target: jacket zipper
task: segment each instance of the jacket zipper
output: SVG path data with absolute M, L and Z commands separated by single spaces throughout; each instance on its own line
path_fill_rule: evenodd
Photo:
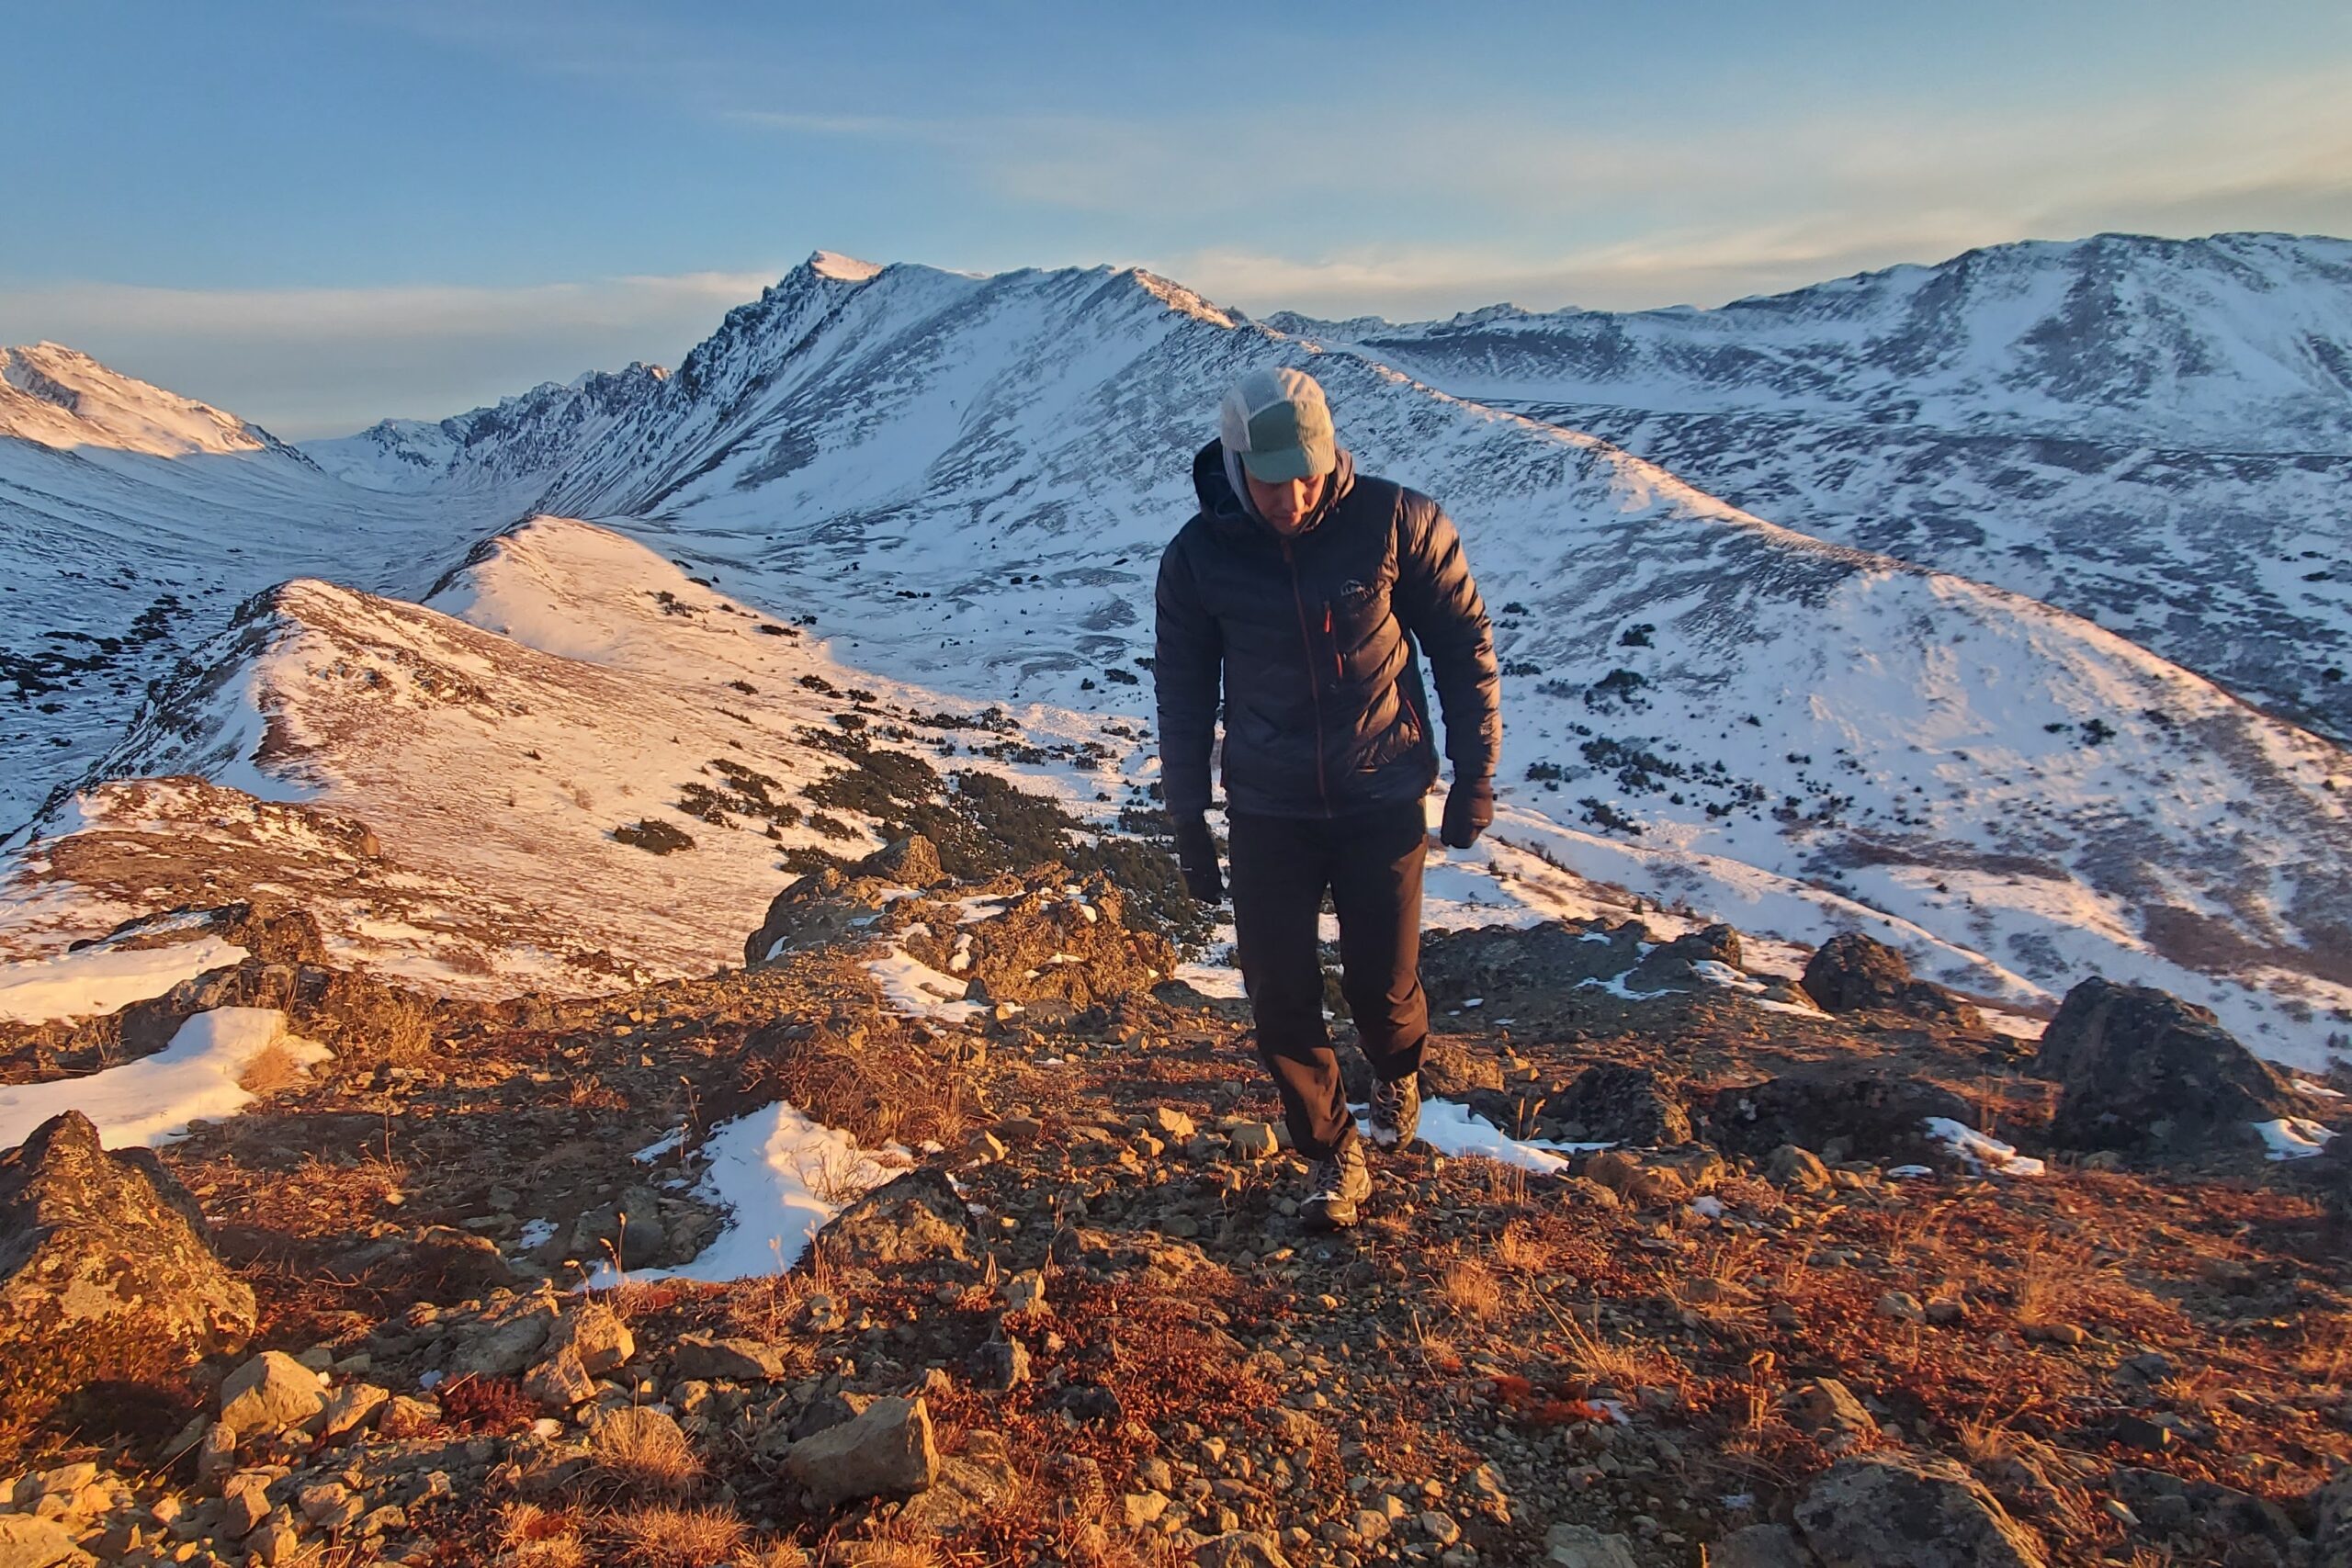
M 1290 574 L 1310 688 L 1310 697 L 1315 716 L 1316 766 L 1318 794 L 1327 818 L 1332 815 L 1324 764 L 1324 736 L 1321 714 L 1319 684 L 1316 671 L 1317 660 L 1292 544 L 1287 538 L 1282 541 L 1282 552 Z M 1326 613 L 1328 629 L 1329 609 Z

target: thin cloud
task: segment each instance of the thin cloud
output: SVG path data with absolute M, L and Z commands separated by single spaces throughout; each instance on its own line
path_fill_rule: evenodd
M 502 288 L 418 286 L 368 288 L 186 289 L 94 281 L 0 286 L 0 343 L 53 339 L 88 352 L 119 370 L 229 410 L 292 440 L 346 434 L 389 415 L 437 418 L 550 381 L 641 359 L 671 365 L 716 327 L 726 309 L 756 296 L 778 273 L 707 272 Z

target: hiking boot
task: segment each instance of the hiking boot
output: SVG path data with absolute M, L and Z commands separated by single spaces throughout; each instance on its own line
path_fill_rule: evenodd
M 1372 1182 L 1361 1139 L 1350 1135 L 1329 1157 L 1314 1162 L 1310 1172 L 1310 1190 L 1301 1211 L 1311 1226 L 1328 1229 L 1344 1229 L 1356 1224 L 1359 1215 L 1358 1205 L 1371 1195 Z
M 1377 1144 L 1403 1146 L 1411 1143 L 1416 1135 L 1420 1113 L 1420 1094 L 1416 1072 L 1393 1081 L 1375 1081 L 1371 1096 L 1371 1135 Z

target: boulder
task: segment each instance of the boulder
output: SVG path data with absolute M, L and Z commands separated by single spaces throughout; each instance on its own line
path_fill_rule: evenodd
M 1875 1419 L 1841 1380 L 1826 1376 L 1801 1385 L 1791 1393 L 1786 1402 L 1793 1423 L 1835 1446 L 1849 1446 L 1875 1439 L 1881 1431 Z
M 498 1311 L 463 1330 L 445 1370 L 448 1378 L 514 1376 L 539 1360 L 560 1311 L 553 1299 L 545 1296 L 517 1298 Z
M 633 1333 L 612 1310 L 594 1301 L 580 1301 L 570 1304 L 548 1332 L 546 1344 L 549 1353 L 560 1353 L 567 1348 L 575 1352 L 583 1371 L 591 1376 L 604 1376 L 625 1365 L 636 1352 Z
M 2282 1076 L 2236 1041 L 2210 1010 L 2153 987 L 2119 984 L 2094 976 L 2073 987 L 2050 1024 L 2027 1071 L 2061 1086 L 2050 1135 L 2063 1146 L 2159 1156 L 2262 1148 L 2253 1123 L 2309 1113 L 2310 1104 L 2296 1095 Z
M 1605 1533 L 1582 1524 L 1562 1523 L 1552 1526 L 1545 1535 L 1545 1563 L 1556 1568 L 1638 1568 L 1638 1561 L 1633 1551 L 1630 1539 L 1623 1534 Z
M 1658 1147 L 1690 1143 L 1693 1134 L 1690 1119 L 1671 1082 L 1646 1068 L 1616 1064 L 1600 1064 L 1585 1069 L 1548 1108 L 1548 1113 L 1581 1126 L 1585 1139 L 1648 1147 Z
M 1236 1529 L 1207 1539 L 1195 1547 L 1191 1559 L 1197 1568 L 1289 1568 L 1288 1561 L 1281 1550 L 1274 1534 Z
M 1758 1524 L 1733 1532 L 1708 1548 L 1705 1561 L 1710 1568 L 1811 1568 L 1811 1561 L 1791 1528 L 1776 1524 Z
M 1768 1180 L 1783 1190 L 1805 1193 L 1819 1193 L 1830 1190 L 1833 1181 L 1825 1164 L 1809 1150 L 1792 1144 L 1784 1144 L 1775 1147 L 1765 1158 L 1765 1174 Z
M 739 1337 L 721 1338 L 699 1333 L 682 1336 L 673 1348 L 672 1363 L 674 1377 L 706 1381 L 767 1382 L 782 1378 L 786 1373 L 783 1358 L 775 1348 L 757 1340 Z
M 2044 1568 L 2045 1556 L 2032 1535 L 2008 1517 L 1990 1493 L 1961 1466 L 1944 1458 L 1883 1452 L 1843 1460 L 1817 1480 L 1796 1506 L 1793 1517 L 1806 1545 L 1826 1568 Z
M 328 1405 L 327 1388 L 315 1372 L 283 1352 L 268 1351 L 252 1359 L 229 1375 L 221 1386 L 220 1422 L 241 1435 L 312 1428 L 322 1420 Z
M 55 1519 L 25 1516 L 0 1515 L 0 1568 L 77 1568 L 98 1561 L 79 1548 L 73 1534 Z
M 1865 1065 L 1834 1061 L 1803 1066 L 1768 1082 L 1717 1090 L 1706 1104 L 1706 1135 L 1717 1147 L 1762 1158 L 1782 1145 L 1793 1145 L 1831 1160 L 1862 1157 L 1943 1162 L 1951 1151 L 1927 1135 L 1926 1120 L 1936 1116 L 1973 1125 L 1977 1112 L 1958 1095 L 1933 1083 Z
M 897 1517 L 899 1523 L 927 1535 L 952 1534 L 972 1519 L 1003 1506 L 1018 1494 L 1023 1481 L 1010 1460 L 1009 1447 L 1002 1434 L 988 1431 L 968 1433 L 962 1453 L 942 1458 L 934 1483 L 906 1504 Z
M 910 1265 L 969 1265 L 969 1223 L 965 1206 L 942 1168 L 925 1166 L 872 1190 L 820 1230 L 816 1242 L 833 1262 L 869 1269 Z
M 935 846 L 922 834 L 915 833 L 893 841 L 859 863 L 855 868 L 859 874 L 887 880 L 905 888 L 927 889 L 946 880 Z
M 2313 1568 L 2352 1568 L 2352 1467 L 2341 1468 L 2330 1481 L 2314 1492 L 2312 1501 L 2316 1522 L 2312 1537 Z
M 193 1199 L 147 1149 L 105 1151 L 94 1123 L 78 1111 L 66 1111 L 40 1125 L 21 1146 L 0 1156 L 0 1408 L 11 1418 L 39 1421 L 78 1388 L 99 1382 L 149 1382 L 173 1377 L 198 1357 L 241 1350 L 254 1330 L 255 1295 L 212 1253 L 202 1215 Z
M 1692 989 L 1708 983 L 1694 967 L 1701 963 L 1719 964 L 1738 971 L 1744 953 L 1737 931 L 1726 924 L 1714 924 L 1650 949 L 1626 976 L 1626 988 L 1639 992 L 1671 988 Z
M 1647 932 L 1638 922 L 1628 921 L 1612 930 L 1553 921 L 1532 927 L 1496 927 L 1426 932 L 1422 942 L 1419 973 L 1433 1007 L 1455 1007 L 1473 998 L 1482 998 L 1486 1016 L 1528 1016 L 1558 1007 L 1564 994 L 1586 979 L 1606 979 L 1625 974 L 1637 964 Z
M 925 1402 L 895 1397 L 876 1400 L 855 1416 L 794 1443 L 786 1459 L 786 1472 L 808 1492 L 816 1506 L 825 1507 L 854 1499 L 908 1497 L 927 1490 L 938 1476 L 940 1463 Z
M 1897 950 L 1856 931 L 1835 936 L 1811 955 L 1802 979 L 1803 989 L 1824 1010 L 1833 1013 L 1863 1010 L 1891 1011 L 1935 1021 L 1974 1032 L 1984 1029 L 1979 1011 L 1930 983 L 1915 979 L 1905 958 Z
M 1430 1037 L 1425 1045 L 1419 1076 L 1421 1090 L 1430 1098 L 1458 1100 L 1479 1090 L 1499 1091 L 1505 1087 L 1501 1066 L 1489 1053 L 1471 1050 L 1457 1042 L 1442 1037 Z M 1352 1098 L 1368 1099 L 1372 1085 L 1371 1068 L 1364 1063 L 1360 1085 L 1351 1079 L 1349 1088 Z M 1363 1062 L 1359 1055 L 1351 1065 Z

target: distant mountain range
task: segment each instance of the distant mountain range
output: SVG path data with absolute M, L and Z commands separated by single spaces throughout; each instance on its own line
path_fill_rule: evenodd
M 357 710 L 413 700 L 401 680 L 350 682 L 356 654 L 285 655 L 366 641 L 369 668 L 409 669 L 419 637 L 455 671 L 487 659 L 510 711 L 549 667 L 467 641 L 476 633 L 591 665 L 620 604 L 652 604 L 657 635 L 682 581 L 824 639 L 823 657 L 1065 739 L 1083 734 L 1114 759 L 1100 781 L 1054 773 L 1103 822 L 1148 777 L 1150 583 L 1159 547 L 1191 509 L 1187 468 L 1224 384 L 1269 359 L 1314 370 L 1361 465 L 1436 494 L 1461 521 L 1507 660 L 1507 854 L 1540 855 L 1792 936 L 1864 919 L 1886 922 L 1939 977 L 2027 1005 L 2092 969 L 2155 982 L 2214 1007 L 2261 1048 L 2314 1061 L 2352 1020 L 2352 760 L 2278 713 L 2328 717 L 2347 522 L 2323 505 L 2337 457 L 2284 451 L 2344 441 L 2342 300 L 2313 281 L 2352 251 L 2340 242 L 2234 235 L 2190 245 L 2120 239 L 2011 247 L 1706 312 L 1543 316 L 1496 310 L 1422 328 L 1247 320 L 1149 273 L 1096 268 L 976 276 L 820 254 L 729 317 L 672 375 L 635 366 L 431 424 L 401 421 L 302 450 L 82 360 L 0 443 L 0 520 L 29 564 L 1 612 L 1 828 L 51 799 L 42 832 L 72 825 L 61 785 L 175 766 L 361 815 L 432 820 L 434 779 L 335 748 L 402 731 Z M 462 608 L 473 633 L 386 629 L 413 612 L 311 588 L 248 613 L 308 631 L 223 636 L 235 599 L 300 576 L 415 603 L 492 535 L 531 513 L 585 519 L 657 553 L 503 551 L 500 570 L 536 606 L 521 622 Z M 2271 530 L 2250 547 L 2201 509 L 2221 480 L 2202 478 L 2153 518 L 2128 511 L 2188 448 L 2052 483 L 2064 454 L 2175 437 L 2199 397 L 2244 458 L 2228 481 Z M 521 789 L 492 750 L 468 752 L 467 791 Z M 1764 498 L 1744 512 L 1702 477 L 1711 451 Z M 539 734 L 540 757 L 595 754 L 594 726 Z M 1686 469 L 1630 449 L 1671 426 L 1697 455 Z M 1585 397 L 1623 414 L 1605 436 L 1564 422 Z M 1826 521 L 1803 525 L 1772 494 L 1803 494 Z M 343 717 L 304 729 L 320 682 Z M 2265 558 L 2292 544 L 2312 581 Z M 650 697 L 612 706 L 658 725 Z
M 2186 242 L 2122 235 L 1989 247 L 1933 266 L 1900 266 L 1710 310 L 1529 312 L 1500 305 L 1437 322 L 1329 321 L 1277 314 L 1271 325 L 1358 350 L 1442 390 L 1602 436 L 1783 525 L 1979 579 L 2070 609 L 2339 741 L 2352 731 L 2352 241 L 2271 234 L 2227 234 Z

